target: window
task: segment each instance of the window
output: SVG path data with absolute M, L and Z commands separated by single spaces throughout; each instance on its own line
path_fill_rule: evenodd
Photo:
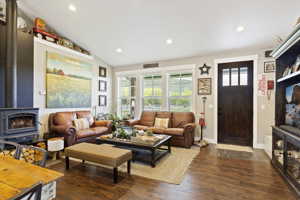
M 248 68 L 246 67 L 242 67 L 238 68 L 232 68 L 222 69 L 222 85 L 223 87 L 230 86 L 247 86 L 248 84 Z
M 177 111 L 181 112 L 188 111 L 192 111 L 192 98 L 193 84 L 192 73 L 177 73 L 175 74 L 171 74 L 169 75 L 168 84 L 168 99 L 169 111 Z
M 119 80 L 119 100 L 118 107 L 119 115 L 123 118 L 133 118 L 135 114 L 136 88 L 136 78 L 134 77 L 120 77 Z
M 151 75 L 147 76 L 144 76 L 143 79 L 143 110 L 151 110 L 156 111 L 161 110 L 162 106 L 162 90 L 161 86 L 162 76 L 160 75 Z

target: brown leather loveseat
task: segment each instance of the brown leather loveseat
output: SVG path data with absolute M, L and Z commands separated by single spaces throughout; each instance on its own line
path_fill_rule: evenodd
M 137 129 L 142 130 L 147 130 L 149 129 L 158 134 L 164 134 L 172 136 L 171 143 L 173 146 L 177 146 L 189 148 L 193 145 L 194 141 L 194 133 L 196 125 L 195 122 L 195 118 L 194 113 L 190 112 L 161 112 L 143 111 L 140 119 L 138 120 L 129 121 L 129 125 Z M 169 120 L 168 128 L 158 128 L 154 127 L 155 122 L 155 118 L 168 118 Z
M 93 117 L 90 111 L 75 111 L 73 112 L 61 112 L 53 113 L 49 115 L 49 131 L 56 136 L 64 137 L 66 147 L 77 143 L 84 142 L 94 142 L 96 138 L 101 135 L 107 134 L 111 132 L 111 121 L 94 121 Z M 73 120 L 81 118 L 86 118 L 91 121 L 91 125 L 88 129 L 78 130 L 73 126 Z

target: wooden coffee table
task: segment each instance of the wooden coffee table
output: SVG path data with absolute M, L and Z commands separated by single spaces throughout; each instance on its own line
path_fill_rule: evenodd
M 130 140 L 123 140 L 116 138 L 110 138 L 98 137 L 96 141 L 97 144 L 111 144 L 116 146 L 120 148 L 124 148 L 132 150 L 133 154 L 133 161 L 136 161 L 135 160 L 149 163 L 152 167 L 155 167 L 158 160 L 159 160 L 166 155 L 170 153 L 171 153 L 171 136 L 164 135 L 163 139 L 162 139 L 157 142 L 153 144 L 149 144 L 137 142 Z M 161 147 L 163 146 L 167 146 L 167 148 Z

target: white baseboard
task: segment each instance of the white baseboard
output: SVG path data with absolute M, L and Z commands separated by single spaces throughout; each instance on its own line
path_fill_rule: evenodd
M 208 143 L 212 144 L 216 144 L 216 141 L 213 139 L 208 138 L 204 138 L 204 141 L 205 139 Z

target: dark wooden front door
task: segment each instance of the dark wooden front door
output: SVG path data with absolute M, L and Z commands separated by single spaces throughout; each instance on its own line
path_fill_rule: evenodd
M 244 62 L 224 63 L 218 65 L 218 143 L 231 144 L 249 146 L 253 146 L 253 61 L 242 61 Z

